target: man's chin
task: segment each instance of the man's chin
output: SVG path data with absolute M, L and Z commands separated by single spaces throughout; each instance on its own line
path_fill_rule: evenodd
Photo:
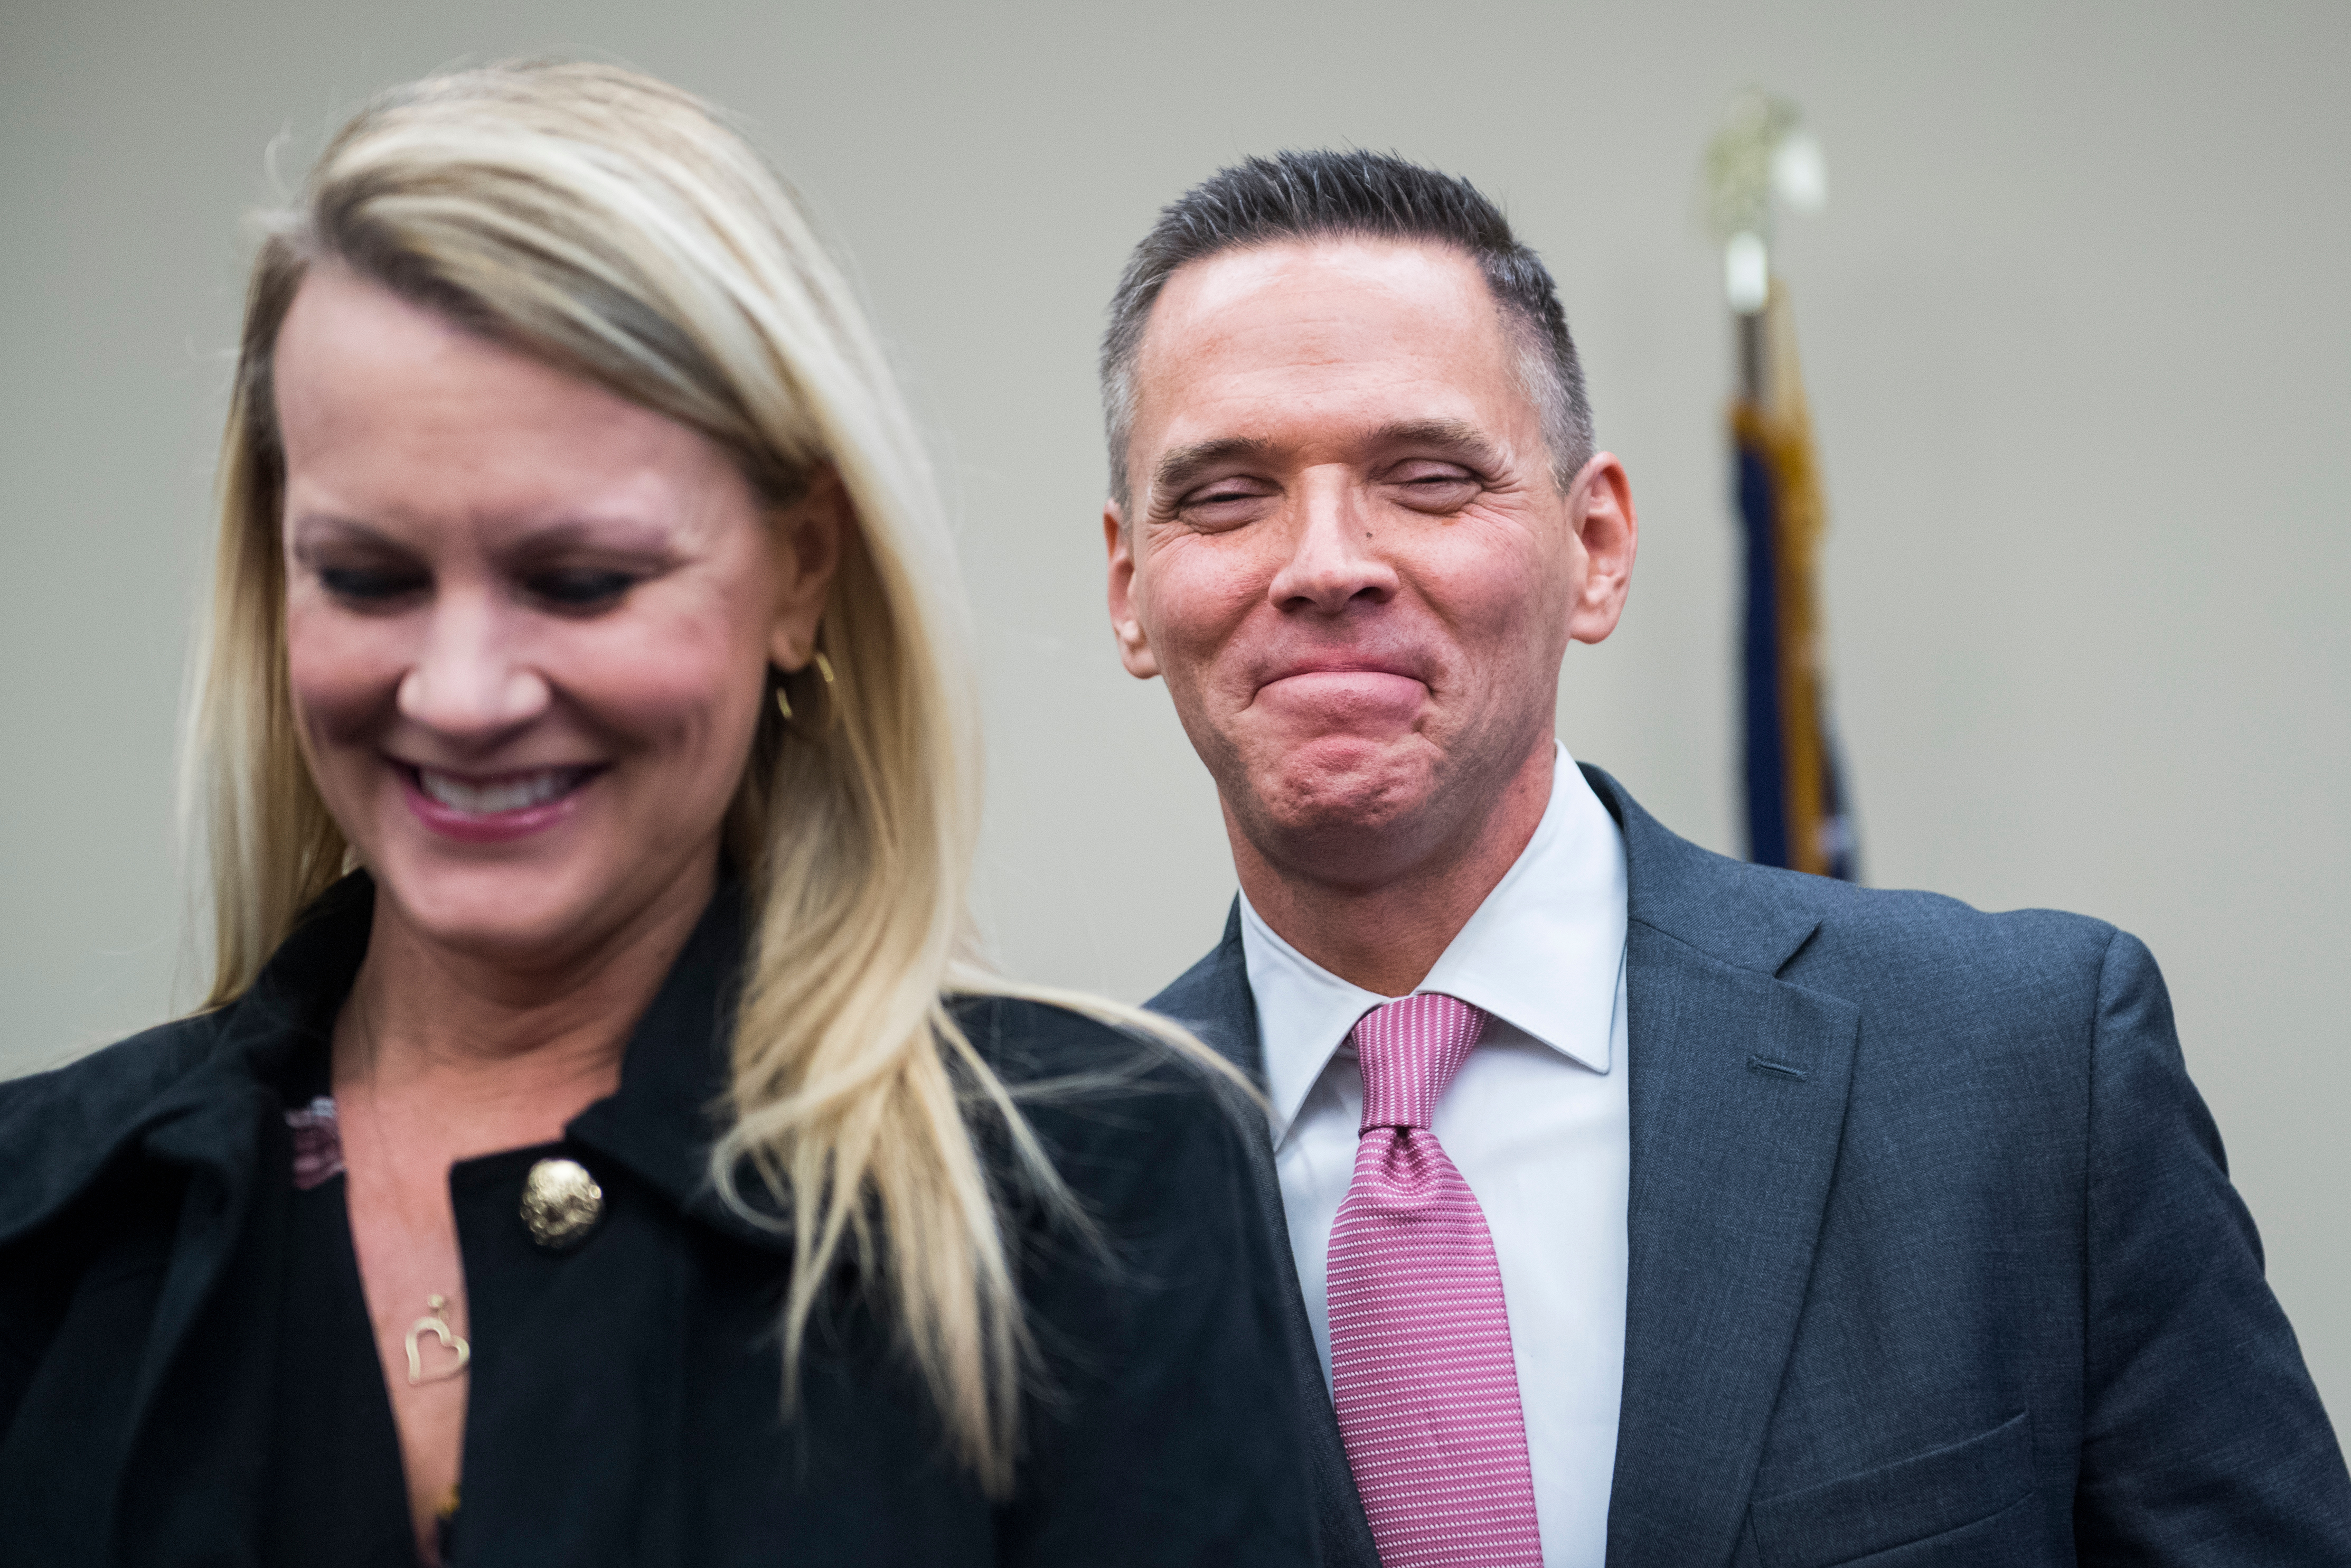
M 1439 781 L 1431 751 L 1424 746 L 1325 740 L 1299 747 L 1250 775 L 1248 807 L 1240 813 L 1263 849 L 1275 859 L 1295 863 L 1302 858 L 1329 872 L 1387 857 L 1380 851 L 1383 841 L 1412 841 L 1416 822 L 1437 815 Z

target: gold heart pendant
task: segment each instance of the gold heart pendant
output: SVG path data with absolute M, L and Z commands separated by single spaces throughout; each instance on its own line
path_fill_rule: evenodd
M 455 1334 L 442 1315 L 448 1305 L 444 1297 L 435 1294 L 428 1297 L 428 1315 L 418 1320 L 408 1331 L 405 1338 L 408 1380 L 411 1386 L 453 1378 L 464 1373 L 470 1360 L 470 1345 L 466 1340 Z M 423 1371 L 420 1347 L 421 1337 L 428 1333 L 438 1339 L 444 1350 L 454 1354 L 455 1361 L 428 1374 Z

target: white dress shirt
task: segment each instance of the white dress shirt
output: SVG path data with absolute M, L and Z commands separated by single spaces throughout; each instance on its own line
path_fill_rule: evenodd
M 1480 1203 L 1494 1242 L 1507 1303 L 1545 1568 L 1601 1568 L 1623 1382 L 1629 1142 L 1624 970 L 1627 920 L 1626 862 L 1620 831 L 1561 746 L 1550 800 L 1533 838 L 1416 989 L 1457 996 L 1495 1019 L 1434 1109 L 1431 1129 Z M 1387 1000 L 1324 971 L 1277 936 L 1243 897 L 1243 950 L 1259 1019 L 1278 1169 L 1300 1279 L 1327 1383 L 1331 1364 L 1326 1288 L 1329 1235 L 1355 1165 L 1364 1084 L 1348 1034 L 1361 1015 Z

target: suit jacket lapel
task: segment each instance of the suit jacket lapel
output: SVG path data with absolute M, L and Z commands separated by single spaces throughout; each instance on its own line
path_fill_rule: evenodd
M 1146 1004 L 1151 1009 L 1185 1023 L 1200 1039 L 1256 1081 L 1263 1079 L 1263 1052 L 1256 1006 L 1248 980 L 1238 898 L 1235 899 L 1218 946 Z
M 1252 1120 L 1259 1135 L 1248 1140 L 1251 1183 L 1276 1236 L 1283 1339 L 1301 1380 L 1301 1404 L 1308 1412 L 1307 1446 L 1315 1485 L 1322 1561 L 1326 1568 L 1378 1568 L 1375 1551 L 1345 1456 L 1328 1388 L 1322 1378 L 1293 1258 L 1278 1174 L 1261 1106 L 1240 1103 L 1238 1113 Z M 1248 981 L 1238 898 L 1218 946 L 1147 1004 L 1151 1009 L 1181 1022 L 1259 1083 L 1263 1082 L 1263 1050 L 1254 998 Z
M 1627 972 L 1631 1155 L 1625 1362 L 1607 1559 L 1613 1568 L 1677 1568 L 1729 1562 L 1737 1548 L 1769 1420 L 1802 1308 L 1837 1150 L 1859 1021 L 1855 1004 L 1777 979 L 1817 923 L 1734 866 L 1666 832 L 1603 773 L 1586 770 L 1625 832 L 1631 903 Z

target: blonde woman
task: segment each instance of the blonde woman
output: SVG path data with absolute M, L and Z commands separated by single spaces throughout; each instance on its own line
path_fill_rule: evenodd
M 1108 1005 L 1024 998 L 963 963 L 976 766 L 955 573 L 921 454 L 853 296 L 775 176 L 705 105 L 611 68 L 526 65 L 432 78 L 372 105 L 338 136 L 256 263 L 225 450 L 217 585 L 196 731 L 216 901 L 217 975 L 206 1010 L 0 1093 L 0 1531 L 9 1562 L 319 1563 L 1277 1563 L 1310 1559 L 1295 1363 L 1275 1326 L 1285 1255 L 1257 1217 L 1242 1127 L 1215 1075 Z

